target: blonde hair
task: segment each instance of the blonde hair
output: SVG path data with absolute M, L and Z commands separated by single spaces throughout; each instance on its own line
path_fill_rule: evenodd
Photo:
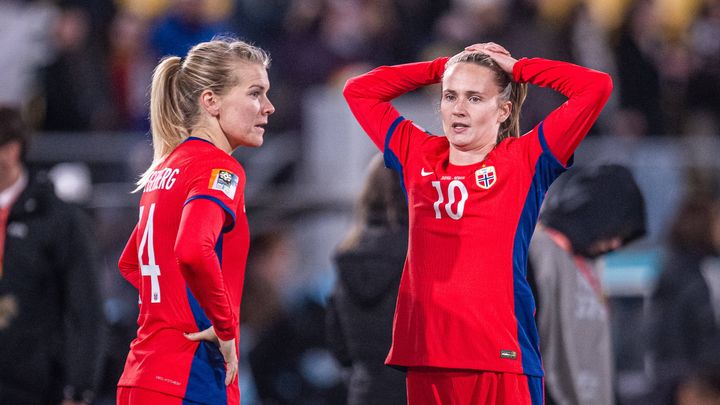
M 454 56 L 447 61 L 445 68 L 445 73 L 452 66 L 458 63 L 471 63 L 488 68 L 494 73 L 495 83 L 499 86 L 500 92 L 498 99 L 500 104 L 510 100 L 511 104 L 511 109 L 510 116 L 500 125 L 497 142 L 498 144 L 504 139 L 510 137 L 520 137 L 520 115 L 521 107 L 527 95 L 527 84 L 514 82 L 511 76 L 502 69 L 489 55 L 479 52 L 464 52 Z
M 190 131 L 198 122 L 201 116 L 200 112 L 199 97 L 203 91 L 210 90 L 219 95 L 224 95 L 234 86 L 238 84 L 239 80 L 234 71 L 238 62 L 261 64 L 267 69 L 270 64 L 270 57 L 263 49 L 233 38 L 219 37 L 207 42 L 200 43 L 192 47 L 185 58 L 170 56 L 164 57 L 154 69 L 150 95 L 150 117 L 153 151 L 153 162 L 140 178 L 136 191 L 144 187 L 153 171 L 177 146 L 190 136 Z

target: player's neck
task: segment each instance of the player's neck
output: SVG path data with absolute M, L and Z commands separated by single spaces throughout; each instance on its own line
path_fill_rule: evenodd
M 194 128 L 191 133 L 190 136 L 198 138 L 203 139 L 211 143 L 215 146 L 229 154 L 232 153 L 232 149 L 227 139 L 224 134 L 220 131 L 215 131 L 210 128 Z
M 474 164 L 483 161 L 494 148 L 496 144 L 494 143 L 489 143 L 478 148 L 467 150 L 461 150 L 455 147 L 451 143 L 449 153 L 449 160 L 450 164 L 458 166 L 465 166 Z

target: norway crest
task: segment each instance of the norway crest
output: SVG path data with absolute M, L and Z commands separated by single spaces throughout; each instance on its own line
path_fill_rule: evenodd
M 488 189 L 494 185 L 497 179 L 496 172 L 494 166 L 489 166 L 487 167 L 483 167 L 475 172 L 476 183 L 480 188 L 484 189 Z

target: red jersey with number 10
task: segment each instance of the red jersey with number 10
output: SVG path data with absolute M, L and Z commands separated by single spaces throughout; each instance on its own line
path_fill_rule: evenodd
M 239 312 L 249 240 L 248 224 L 244 211 L 243 193 L 245 177 L 242 167 L 228 154 L 206 141 L 196 138 L 189 138 L 175 149 L 155 170 L 144 187 L 140 203 L 139 222 L 129 241 L 120 264 L 124 276 L 139 289 L 140 305 L 137 338 L 133 340 L 119 386 L 140 387 L 202 403 L 239 404 L 238 384 L 224 385 L 225 367 L 223 358 L 216 344 L 208 342 L 191 342 L 182 333 L 201 331 L 213 325 L 220 335 L 221 331 L 237 338 Z M 221 272 L 210 269 L 192 269 L 205 272 L 199 277 L 212 279 L 213 289 L 194 289 L 201 297 L 194 296 L 180 269 L 174 249 L 179 229 L 193 224 L 181 224 L 183 206 L 196 199 L 206 199 L 218 204 L 226 213 L 226 222 L 215 248 Z M 213 313 L 206 313 L 197 300 L 213 304 L 206 308 Z
M 525 136 L 503 140 L 479 164 L 456 166 L 449 163 L 449 143 L 446 137 L 432 136 L 398 114 L 389 101 L 413 89 L 441 81 L 447 57 L 435 61 L 382 67 L 348 81 L 344 93 L 357 120 L 384 154 L 386 165 L 400 172 L 408 199 L 410 232 L 408 254 L 400 286 L 394 321 L 392 345 L 386 363 L 406 367 L 436 367 L 518 373 L 543 376 L 534 316 L 535 303 L 525 277 L 528 246 L 546 190 L 566 168 L 576 147 L 595 121 L 610 93 L 612 85 L 608 75 L 567 63 L 540 59 L 523 59 L 514 64 L 514 80 L 554 88 L 570 99 Z

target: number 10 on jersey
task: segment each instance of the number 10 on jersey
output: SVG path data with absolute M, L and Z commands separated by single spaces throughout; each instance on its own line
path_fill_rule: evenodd
M 150 276 L 151 286 L 151 303 L 159 303 L 161 299 L 159 281 L 160 269 L 156 262 L 154 248 L 153 225 L 153 220 L 155 208 L 155 202 L 150 207 L 147 219 L 138 251 L 138 259 L 140 264 L 141 276 Z M 148 264 L 143 263 L 143 254 L 147 245 L 147 252 Z M 139 217 L 141 223 L 143 218 L 144 206 L 140 206 Z

